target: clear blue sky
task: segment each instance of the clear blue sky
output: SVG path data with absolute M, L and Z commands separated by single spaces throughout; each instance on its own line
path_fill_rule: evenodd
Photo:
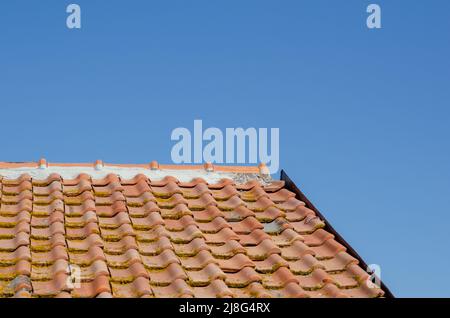
M 51 162 L 92 162 L 96 159 L 117 163 L 143 163 L 155 160 L 170 164 L 171 130 L 177 127 L 192 127 L 194 119 L 202 119 L 205 126 L 228 127 L 280 127 L 281 144 L 280 157 L 281 165 L 338 230 L 367 262 L 381 264 L 383 279 L 396 296 L 450 296 L 450 230 L 450 149 L 450 2 L 446 0 L 416 1 L 346 0 L 336 1 L 192 0 L 128 1 L 72 0 L 82 6 L 82 30 L 67 30 L 65 8 L 71 1 L 32 1 L 16 0 L 0 2 L 0 53 L 1 161 L 32 161 L 44 156 Z M 365 25 L 367 5 L 374 2 L 382 6 L 382 30 L 368 30 Z

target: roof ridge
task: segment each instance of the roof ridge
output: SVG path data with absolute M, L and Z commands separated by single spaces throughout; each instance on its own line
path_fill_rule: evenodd
M 108 167 L 112 168 L 116 167 L 121 168 L 137 168 L 155 170 L 200 170 L 235 173 L 242 173 L 269 174 L 266 164 L 262 163 L 255 165 L 242 166 L 236 165 L 213 164 L 209 162 L 202 164 L 161 164 L 156 161 L 144 164 L 105 163 L 101 160 L 97 160 L 92 163 L 53 163 L 49 163 L 46 159 L 42 158 L 37 162 L 0 162 L 0 169 L 29 168 L 37 168 L 44 169 L 50 167 L 93 167 L 99 170 L 103 167 Z

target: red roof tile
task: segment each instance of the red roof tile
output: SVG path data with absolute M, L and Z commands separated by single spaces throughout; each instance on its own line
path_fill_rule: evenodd
M 0 176 L 5 169 L 28 168 L 31 173 L 18 175 L 14 178 L 1 177 L 0 232 L 0 297 L 307 297 L 376 297 L 384 295 L 382 290 L 367 283 L 369 276 L 346 250 L 327 229 L 326 224 L 290 190 L 286 189 L 283 181 L 269 181 L 257 178 L 259 168 L 207 166 L 208 173 L 234 173 L 237 178 L 221 178 L 209 183 L 203 167 L 191 167 L 165 166 L 154 163 L 150 165 L 121 165 L 111 166 L 98 161 L 97 168 L 135 168 L 159 171 L 170 168 L 173 174 L 154 179 L 143 173 L 121 177 L 119 173 L 95 174 L 93 165 L 59 165 L 63 167 L 80 167 L 87 171 L 68 178 L 52 171 L 47 177 L 34 177 L 32 169 L 56 169 L 52 163 L 42 162 L 38 164 L 14 164 L 0 163 Z M 178 180 L 176 170 L 191 169 L 191 180 Z M 79 272 L 79 281 L 72 284 L 69 274 Z M 246 174 L 254 177 L 242 178 Z

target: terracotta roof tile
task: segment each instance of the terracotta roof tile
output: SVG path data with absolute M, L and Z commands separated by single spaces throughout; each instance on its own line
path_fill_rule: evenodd
M 0 297 L 254 297 L 380 297 L 384 291 L 369 284 L 369 276 L 328 230 L 324 222 L 286 187 L 284 181 L 263 182 L 253 179 L 241 181 L 224 178 L 209 183 L 202 177 L 181 181 L 172 175 L 152 181 L 143 173 L 124 178 L 112 173 L 95 178 L 83 173 L 74 178 L 64 178 L 54 173 L 37 179 L 25 174 L 14 179 L 0 178 Z M 68 275 L 78 271 L 80 275 L 78 284 Z M 147 167 L 160 171 L 163 166 L 156 163 Z M 213 172 L 220 171 L 221 167 L 213 166 Z M 43 162 L 46 168 L 53 165 Z

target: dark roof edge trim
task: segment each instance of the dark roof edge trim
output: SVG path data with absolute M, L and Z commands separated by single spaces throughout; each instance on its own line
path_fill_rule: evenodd
M 295 193 L 298 199 L 304 202 L 306 206 L 315 212 L 326 224 L 325 229 L 331 233 L 335 236 L 335 240 L 347 248 L 347 252 L 358 260 L 360 265 L 361 266 L 366 269 L 368 267 L 365 261 L 361 257 L 345 240 L 331 225 L 321 212 L 317 209 L 305 195 L 296 185 L 289 177 L 284 170 L 281 170 L 280 179 L 285 181 L 285 188 Z M 389 289 L 381 279 L 381 288 L 385 293 L 384 297 L 389 298 L 396 298 Z

